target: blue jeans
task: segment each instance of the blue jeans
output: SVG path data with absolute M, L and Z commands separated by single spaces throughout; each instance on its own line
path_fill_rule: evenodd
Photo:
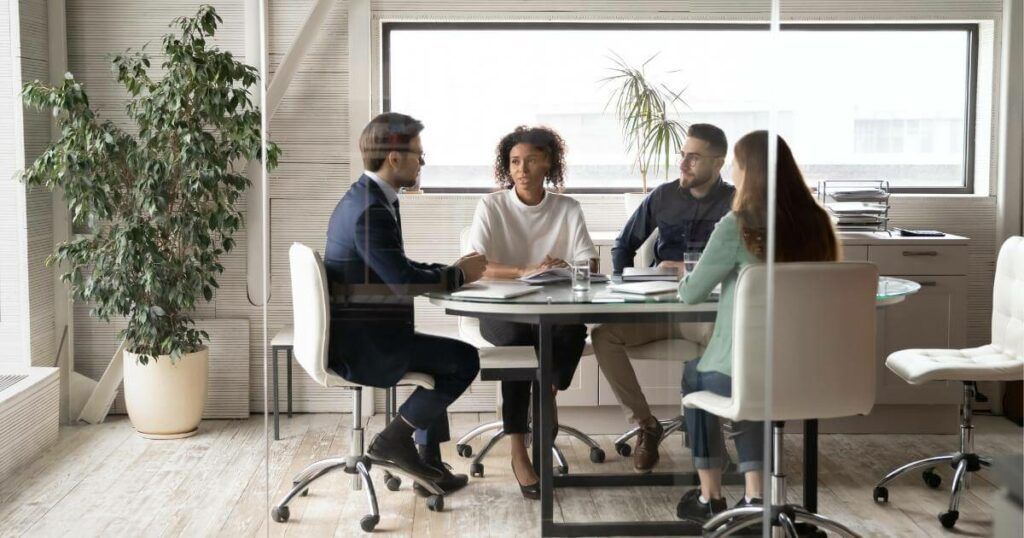
M 695 469 L 723 469 L 728 460 L 720 418 L 701 409 L 686 407 L 684 412 L 694 463 Z M 739 460 L 738 470 L 742 473 L 762 470 L 764 466 L 763 457 L 764 423 L 751 421 L 734 421 L 732 430 Z M 685 364 L 682 383 L 683 393 L 688 394 L 704 390 L 723 396 L 731 396 L 731 377 L 717 372 L 701 372 L 697 370 L 698 359 Z

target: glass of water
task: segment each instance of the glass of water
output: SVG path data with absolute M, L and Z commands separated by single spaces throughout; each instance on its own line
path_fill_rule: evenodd
M 688 251 L 684 253 L 684 264 L 687 275 L 692 272 L 696 266 L 700 258 L 701 252 L 697 251 Z
M 576 292 L 586 292 L 590 290 L 591 284 L 591 271 L 590 260 L 582 260 L 571 263 L 572 290 Z

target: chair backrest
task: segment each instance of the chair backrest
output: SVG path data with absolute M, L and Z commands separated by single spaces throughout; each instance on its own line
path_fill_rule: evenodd
M 1007 239 L 1002 246 L 999 253 L 996 266 L 993 294 L 992 327 L 992 344 L 1000 349 L 1024 360 L 1024 237 L 1014 236 Z
M 656 243 L 660 233 L 658 228 L 655 228 L 652 233 L 642 244 L 637 251 L 634 262 L 635 267 L 643 268 L 650 267 L 653 263 L 655 258 L 654 253 Z
M 327 278 L 321 257 L 317 252 L 300 243 L 293 243 L 289 251 L 294 332 L 293 355 L 302 368 L 320 385 L 326 386 L 328 377 L 327 371 L 330 316 Z
M 457 320 L 460 338 L 461 339 L 477 347 L 488 347 L 489 345 L 479 332 L 479 321 L 477 318 L 462 316 L 458 316 Z M 469 242 L 471 227 L 464 227 L 460 234 L 460 254 L 464 255 L 469 253 L 471 249 Z
M 773 353 L 771 367 L 771 409 L 765 409 L 765 362 L 767 266 L 762 264 L 747 266 L 740 273 L 735 294 L 732 400 L 737 420 L 791 420 L 840 417 L 869 413 L 874 404 L 877 362 L 875 343 L 875 303 L 878 281 L 877 267 L 869 263 L 834 262 L 776 263 L 773 309 Z

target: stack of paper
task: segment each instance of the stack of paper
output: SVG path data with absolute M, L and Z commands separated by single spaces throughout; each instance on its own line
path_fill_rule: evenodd
M 844 228 L 857 227 L 867 227 L 874 228 L 885 223 L 887 208 L 884 203 L 861 202 L 833 202 L 826 204 L 827 208 L 837 225 Z
M 543 285 L 571 281 L 571 269 L 562 267 L 562 268 L 542 269 L 526 275 L 520 278 L 519 281 L 533 285 Z M 590 279 L 592 283 L 608 282 L 608 277 L 600 273 L 592 273 Z
M 847 189 L 830 191 L 829 196 L 837 202 L 866 202 L 883 203 L 888 200 L 889 194 L 885 189 L 879 188 L 863 188 L 861 189 Z
M 514 283 L 477 282 L 465 285 L 457 291 L 451 293 L 452 297 L 463 298 L 486 299 L 509 299 L 533 293 L 540 291 L 540 288 Z
M 623 269 L 622 278 L 624 282 L 664 281 L 678 282 L 680 277 L 676 269 L 671 267 L 661 268 L 657 267 L 651 268 L 642 268 L 628 267 Z

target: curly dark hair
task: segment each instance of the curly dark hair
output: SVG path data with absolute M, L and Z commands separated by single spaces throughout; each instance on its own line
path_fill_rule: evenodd
M 521 143 L 529 144 L 540 150 L 549 158 L 550 166 L 546 182 L 557 190 L 562 190 L 564 184 L 566 147 L 563 139 L 556 131 L 547 127 L 529 127 L 523 125 L 516 127 L 514 131 L 504 136 L 499 142 L 496 149 L 496 157 L 494 169 L 496 182 L 502 189 L 511 189 L 515 185 L 510 173 L 510 153 L 513 147 Z

